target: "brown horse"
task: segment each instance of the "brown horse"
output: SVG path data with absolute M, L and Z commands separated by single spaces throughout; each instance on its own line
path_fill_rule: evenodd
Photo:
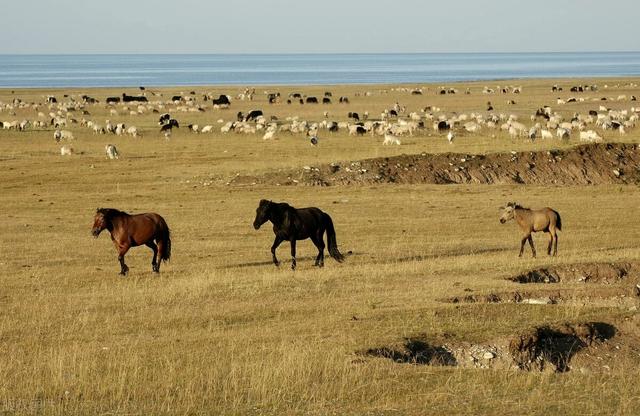
M 160 271 L 160 261 L 169 261 L 171 254 L 171 248 L 170 231 L 164 219 L 156 213 L 147 213 L 131 215 L 116 209 L 106 208 L 98 208 L 96 213 L 92 230 L 92 235 L 97 238 L 104 229 L 108 229 L 118 254 L 121 267 L 121 275 L 125 276 L 129 269 L 124 260 L 124 256 L 131 247 L 146 245 L 153 250 L 152 270 L 157 273 Z
M 515 219 L 523 233 L 519 256 L 523 255 L 524 246 L 527 240 L 531 247 L 533 257 L 536 257 L 536 252 L 531 234 L 534 232 L 544 232 L 549 233 L 550 239 L 547 252 L 551 256 L 553 247 L 553 256 L 557 255 L 557 250 L 558 240 L 557 231 L 561 231 L 562 224 L 560 214 L 556 211 L 548 207 L 536 210 L 525 208 L 515 203 L 508 203 L 504 209 L 499 221 L 503 224 L 511 219 Z

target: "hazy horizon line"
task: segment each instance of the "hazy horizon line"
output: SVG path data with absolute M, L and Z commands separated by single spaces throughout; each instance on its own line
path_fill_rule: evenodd
M 150 52 L 146 53 L 128 52 L 73 52 L 51 53 L 38 52 L 20 53 L 14 53 L 0 52 L 0 56 L 75 56 L 79 55 L 94 56 L 125 55 L 159 56 L 166 55 L 174 55 L 178 56 L 193 55 L 221 55 L 236 56 L 251 55 L 255 56 L 296 55 L 401 55 L 425 55 L 429 54 L 438 55 L 471 55 L 494 54 L 603 54 L 623 54 L 640 53 L 640 50 L 617 50 L 613 51 L 609 50 L 605 51 L 599 50 L 574 50 L 570 51 L 492 51 L 470 52 L 436 52 L 432 51 L 418 52 L 187 52 Z

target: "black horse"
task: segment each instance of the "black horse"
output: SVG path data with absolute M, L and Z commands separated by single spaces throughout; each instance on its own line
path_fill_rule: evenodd
M 291 245 L 292 269 L 296 269 L 296 241 L 310 238 L 319 251 L 314 266 L 324 267 L 324 253 L 325 245 L 323 237 L 326 230 L 329 255 L 340 263 L 345 259 L 338 249 L 335 230 L 331 217 L 316 207 L 297 209 L 285 203 L 277 203 L 266 200 L 261 200 L 256 211 L 256 216 L 253 226 L 257 230 L 267 221 L 272 221 L 275 240 L 271 248 L 274 265 L 279 266 L 279 262 L 276 257 L 276 248 L 284 241 L 289 241 Z

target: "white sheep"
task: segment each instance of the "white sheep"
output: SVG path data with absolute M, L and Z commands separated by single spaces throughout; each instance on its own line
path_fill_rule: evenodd
M 130 126 L 132 127 L 127 128 L 126 133 L 132 136 L 133 137 L 138 137 L 139 134 L 137 128 L 134 126 Z
M 595 131 L 591 130 L 587 130 L 589 131 L 584 131 L 580 132 L 580 140 L 582 141 L 594 143 L 599 143 L 603 141 L 602 137 L 598 135 Z
M 69 156 L 73 154 L 74 152 L 74 150 L 72 146 L 68 145 L 63 145 L 60 150 L 61 156 Z
M 119 159 L 119 153 L 116 148 L 115 145 L 109 144 L 108 143 L 105 147 L 106 157 L 111 160 L 115 159 Z
M 123 123 L 118 123 L 116 126 L 115 130 L 115 134 L 118 135 L 123 135 L 125 132 L 125 124 Z
M 556 132 L 557 137 L 561 139 L 569 139 L 570 137 L 570 130 L 560 127 L 559 127 Z
M 271 140 L 275 138 L 276 131 L 271 129 L 270 129 L 266 131 L 262 138 L 264 140 Z
M 453 131 L 449 131 L 449 133 L 447 135 L 447 139 L 450 144 L 452 144 L 455 138 L 455 135 Z
M 541 132 L 541 138 L 544 139 L 553 139 L 553 135 L 551 131 L 544 129 L 542 129 Z
M 73 140 L 74 138 L 73 134 L 69 131 L 65 130 L 56 130 L 54 133 L 54 139 L 55 139 L 57 143 L 64 139 L 69 140 Z
M 384 145 L 393 145 L 393 144 L 397 145 L 401 145 L 401 142 L 399 138 L 398 137 L 388 133 L 387 132 L 384 136 L 383 146 Z

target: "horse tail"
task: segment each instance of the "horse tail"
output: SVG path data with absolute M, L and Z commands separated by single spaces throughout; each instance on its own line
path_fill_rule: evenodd
M 160 254 L 160 260 L 166 262 L 170 260 L 171 254 L 171 246 L 170 231 L 168 226 L 166 222 L 162 221 L 162 228 L 160 234 L 160 241 L 162 242 L 162 246 L 163 250 Z
M 562 231 L 562 223 L 560 214 L 556 211 L 554 211 L 557 217 L 556 226 L 557 229 L 561 231 Z
M 331 257 L 340 262 L 344 261 L 344 256 L 340 252 L 337 245 L 335 229 L 331 218 L 329 215 L 323 212 L 322 214 L 323 222 L 326 228 L 328 246 L 328 250 Z

